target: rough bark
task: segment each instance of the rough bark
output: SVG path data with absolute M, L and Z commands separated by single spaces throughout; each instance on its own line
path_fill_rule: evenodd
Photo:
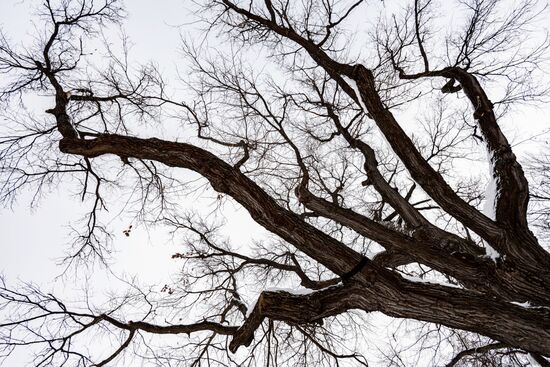
M 366 306 L 358 307 L 367 311 L 378 310 L 395 317 L 410 318 L 443 324 L 452 327 L 477 332 L 529 351 L 545 354 L 550 353 L 550 312 L 545 308 L 525 308 L 511 304 L 503 298 L 488 299 L 485 293 L 424 283 L 417 283 L 405 280 L 398 275 L 377 266 L 371 261 L 355 278 L 362 286 L 362 300 Z M 230 195 L 248 210 L 255 220 L 269 230 L 277 234 L 337 274 L 342 275 L 363 259 L 361 255 L 303 221 L 299 217 L 276 204 L 261 188 L 239 171 L 203 149 L 188 144 L 171 142 L 158 139 L 144 139 L 115 135 L 101 135 L 93 139 L 62 139 L 59 148 L 66 153 L 82 155 L 89 158 L 107 154 L 153 160 L 172 166 L 194 170 L 208 179 L 217 191 Z
M 313 293 L 298 295 L 283 291 L 264 291 L 240 328 L 208 322 L 186 325 L 158 326 L 143 322 L 123 323 L 105 315 L 97 316 L 92 323 L 107 322 L 131 333 L 123 347 L 127 346 L 136 330 L 159 334 L 204 331 L 234 336 L 229 348 L 233 351 L 250 343 L 256 330 L 265 318 L 296 324 L 312 323 L 350 310 L 379 311 L 394 317 L 415 319 L 470 331 L 490 337 L 507 346 L 550 356 L 550 256 L 540 245 L 528 227 L 526 213 L 529 192 L 527 182 L 508 142 L 498 126 L 491 102 L 476 78 L 465 70 L 454 67 L 430 72 L 427 55 L 420 41 L 417 16 L 417 36 L 425 69 L 424 73 L 408 75 L 396 66 L 402 78 L 444 77 L 453 80 L 444 91 L 464 91 L 474 110 L 474 115 L 493 159 L 495 176 L 499 186 L 495 221 L 489 218 L 460 197 L 422 155 L 382 100 L 377 90 L 373 72 L 361 64 L 345 64 L 331 57 L 321 46 L 286 25 L 279 24 L 272 4 L 268 4 L 269 20 L 228 0 L 222 0 L 227 12 L 233 12 L 254 25 L 254 29 L 291 41 L 305 51 L 318 66 L 331 76 L 334 82 L 371 117 L 411 176 L 433 201 L 447 213 L 496 249 L 501 256 L 494 261 L 485 256 L 485 251 L 471 240 L 446 231 L 430 223 L 408 200 L 393 189 L 379 170 L 374 149 L 348 132 L 328 103 L 324 105 L 338 132 L 350 146 L 363 154 L 365 173 L 385 202 L 389 203 L 406 224 L 402 229 L 391 228 L 354 210 L 314 195 L 308 188 L 308 173 L 298 151 L 281 129 L 281 134 L 296 152 L 303 177 L 295 192 L 300 202 L 314 214 L 334 221 L 383 246 L 386 250 L 371 260 L 306 221 L 299 215 L 283 207 L 255 182 L 239 169 L 248 156 L 234 167 L 205 149 L 190 144 L 113 134 L 80 133 L 72 124 L 68 106 L 72 103 L 101 103 L 125 97 L 68 96 L 50 62 L 50 50 L 61 26 L 57 22 L 43 52 L 43 62 L 35 61 L 36 68 L 55 91 L 55 106 L 46 112 L 55 117 L 57 129 L 62 136 L 59 146 L 61 152 L 91 159 L 108 154 L 119 156 L 126 162 L 130 159 L 151 160 L 172 167 L 192 170 L 207 179 L 215 191 L 228 195 L 244 207 L 256 222 L 340 277 L 318 282 L 311 281 L 299 267 L 287 266 L 284 270 L 295 271 L 306 287 L 318 289 Z M 460 286 L 444 285 L 406 279 L 391 268 L 414 262 L 424 264 L 457 280 Z M 529 302 L 529 306 L 521 307 L 518 303 Z M 460 90 L 453 85 L 458 80 Z

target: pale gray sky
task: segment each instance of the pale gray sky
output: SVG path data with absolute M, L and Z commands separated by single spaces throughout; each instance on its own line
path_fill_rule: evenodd
M 61 272 L 55 261 L 63 256 L 66 249 L 70 223 L 84 214 L 88 207 L 83 207 L 75 193 L 67 194 L 66 187 L 61 186 L 42 199 L 36 208 L 29 209 L 30 194 L 23 194 L 13 208 L 0 208 L 0 247 L 2 251 L 0 270 L 10 282 L 18 278 L 24 281 L 31 281 L 48 286 L 53 286 L 55 276 Z M 151 1 L 134 0 L 126 2 L 128 17 L 124 23 L 124 28 L 133 45 L 132 54 L 134 59 L 144 62 L 151 59 L 159 63 L 161 70 L 173 78 L 175 69 L 184 68 L 180 63 L 179 45 L 182 31 L 184 36 L 198 34 L 195 18 L 191 13 L 191 0 L 171 0 L 155 1 L 153 7 Z M 142 226 L 134 228 L 130 237 L 124 236 L 122 232 L 133 219 L 123 214 L 119 217 L 115 214 L 119 211 L 115 205 L 111 212 L 115 254 L 113 258 L 113 269 L 117 274 L 138 275 L 141 282 L 159 285 L 170 281 L 170 277 L 180 268 L 178 262 L 170 259 L 170 255 L 178 251 L 177 245 L 170 244 L 169 237 L 165 231 L 153 229 L 149 232 Z M 11 39 L 23 41 L 33 36 L 32 15 L 29 11 L 38 1 L 2 0 L 0 6 L 0 25 Z M 546 105 L 537 109 L 529 109 L 511 115 L 506 120 L 505 127 L 512 141 L 521 141 L 540 132 L 549 127 L 550 106 Z M 237 243 L 245 247 L 253 239 L 261 239 L 264 233 L 237 204 L 228 201 L 223 212 L 227 219 L 226 233 Z M 201 198 L 190 198 L 186 206 L 190 208 L 200 207 L 204 212 L 211 212 L 215 205 L 215 194 L 211 189 Z M 520 152 L 537 150 L 532 142 L 525 142 L 515 148 Z M 71 278 L 61 278 L 56 286 L 74 288 Z M 111 282 L 95 286 L 98 291 L 112 287 Z
M 5 249 L 1 267 L 5 274 L 9 277 L 17 276 L 24 280 L 44 281 L 51 278 L 59 272 L 54 260 L 63 256 L 69 232 L 68 224 L 83 215 L 87 207 L 80 203 L 78 195 L 68 194 L 65 187 L 60 188 L 45 196 L 35 208 L 29 209 L 30 195 L 22 195 L 14 207 L 0 210 L 0 223 L 3 235 L 2 244 Z M 156 61 L 168 76 L 175 77 L 174 72 L 181 59 L 180 46 L 181 36 L 193 31 L 196 27 L 188 2 L 179 0 L 165 0 L 152 6 L 146 1 L 131 1 L 126 3 L 128 16 L 124 23 L 124 31 L 132 43 L 131 53 L 133 60 L 139 62 Z M 168 264 L 175 263 L 168 258 L 177 248 L 166 245 L 167 239 L 166 234 L 159 235 L 153 231 L 148 233 L 143 227 L 134 228 L 130 238 L 126 238 L 122 232 L 127 226 L 131 218 L 125 218 L 123 213 L 120 219 L 113 217 L 115 233 L 114 248 L 118 251 L 115 260 L 121 269 L 131 274 L 149 272 L 159 275 L 161 269 L 164 277 L 177 268 L 177 265 L 167 268 Z M 28 9 L 38 4 L 33 1 L 21 1 L 3 0 L 0 13 L 0 24 L 10 38 L 23 43 L 34 35 L 33 21 L 42 26 Z M 229 215 L 229 228 L 235 228 L 233 235 L 237 241 L 245 243 L 250 240 L 249 231 L 240 230 L 245 228 L 249 229 L 255 224 L 245 213 L 245 219 L 240 215 Z M 204 194 L 203 203 L 205 211 L 213 211 L 215 204 L 215 193 Z M 114 28 L 111 40 L 117 44 L 120 33 Z M 230 202 L 226 207 L 229 213 L 239 209 Z M 190 199 L 189 208 L 196 208 L 198 201 Z M 119 211 L 114 209 L 110 211 L 112 216 Z
M 61 185 L 45 195 L 34 208 L 30 208 L 31 193 L 22 192 L 14 206 L 0 209 L 0 247 L 2 254 L 0 261 L 0 271 L 12 285 L 20 281 L 36 283 L 45 290 L 55 290 L 69 299 L 79 294 L 85 285 L 91 288 L 98 304 L 105 300 L 105 293 L 114 290 L 121 292 L 126 286 L 119 282 L 102 267 L 95 267 L 93 274 L 84 269 L 77 269 L 71 268 L 67 276 L 59 277 L 63 268 L 57 264 L 69 249 L 70 225 L 84 215 L 90 206 L 80 202 L 78 194 L 69 186 Z M 109 203 L 110 212 L 104 217 L 112 230 L 114 252 L 111 261 L 113 272 L 128 279 L 135 278 L 145 288 L 153 287 L 158 293 L 164 284 L 170 284 L 172 279 L 181 267 L 180 261 L 171 259 L 171 255 L 182 250 L 165 230 L 136 225 L 131 215 L 120 211 L 121 203 Z M 194 30 L 193 19 L 190 13 L 189 2 L 178 0 L 163 0 L 151 5 L 150 1 L 127 1 L 126 6 L 128 16 L 124 23 L 124 32 L 130 38 L 132 59 L 138 62 L 157 61 L 164 74 L 175 79 L 176 67 L 181 68 L 180 37 Z M 0 25 L 9 38 L 23 44 L 34 36 L 36 30 L 31 21 L 36 21 L 38 29 L 42 26 L 29 10 L 39 3 L 35 1 L 2 0 L 0 7 Z M 227 214 L 227 225 L 224 230 L 237 243 L 245 247 L 253 237 L 260 237 L 261 230 L 242 209 L 229 201 L 222 212 Z M 209 188 L 200 195 L 188 197 L 182 206 L 209 214 L 216 208 L 216 193 Z M 21 350 L 10 361 L 11 365 L 23 365 L 31 357 Z M 30 105 L 36 104 L 40 113 L 52 102 L 47 98 L 25 101 Z M 120 31 L 114 28 L 105 35 L 115 43 L 119 42 Z M 133 223 L 132 235 L 128 238 L 121 232 Z M 84 277 L 91 277 L 88 283 L 84 283 Z

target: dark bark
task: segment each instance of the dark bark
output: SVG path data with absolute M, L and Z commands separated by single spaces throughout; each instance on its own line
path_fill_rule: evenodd
M 411 318 L 438 323 L 452 327 L 477 332 L 525 350 L 546 354 L 550 353 L 550 312 L 545 308 L 528 309 L 511 304 L 503 298 L 489 298 L 484 293 L 436 285 L 408 281 L 370 262 L 356 278 L 361 285 L 363 307 L 357 307 L 367 311 L 378 310 L 395 317 Z M 93 139 L 61 139 L 60 148 L 65 153 L 82 155 L 89 158 L 107 154 L 159 161 L 169 166 L 191 169 L 199 173 L 209 180 L 216 191 L 230 195 L 248 210 L 255 220 L 270 231 L 277 234 L 337 274 L 343 275 L 361 261 L 362 256 L 331 237 L 302 221 L 299 216 L 282 208 L 252 181 L 239 171 L 203 149 L 188 144 L 171 142 L 158 139 L 144 139 L 115 135 L 101 135 Z M 284 317 L 297 317 L 288 315 Z
M 328 74 L 339 93 L 342 90 L 373 120 L 415 183 L 405 196 L 393 187 L 380 169 L 375 150 L 341 122 L 338 109 L 317 89 L 319 101 L 306 97 L 308 103 L 316 104 L 332 126 L 328 140 L 344 138 L 346 145 L 362 155 L 364 171 L 383 205 L 389 205 L 393 211 L 387 218 L 398 218 L 402 226 L 388 226 L 380 217 L 368 217 L 361 208 L 346 206 L 337 199 L 344 184 L 331 193 L 332 202 L 316 192 L 306 159 L 256 89 L 251 94 L 269 110 L 263 117 L 294 153 L 301 176 L 288 187 L 312 217 L 324 217 L 332 223 L 358 233 L 358 237 L 376 242 L 385 249 L 371 260 L 304 219 L 306 217 L 286 208 L 244 172 L 253 148 L 245 141 L 228 143 L 205 135 L 199 118 L 190 106 L 165 99 L 161 86 L 160 97 L 133 92 L 127 94 L 116 86 L 115 94 L 97 97 L 89 90 L 72 96 L 64 90 L 51 53 L 64 27 L 78 24 L 79 18 L 57 22 L 51 12 L 54 29 L 45 41 L 40 61 L 30 58 L 42 84 L 48 83 L 55 92 L 55 106 L 46 112 L 55 118 L 55 126 L 62 137 L 58 145 L 61 152 L 82 157 L 87 164 L 87 173 L 92 172 L 89 163 L 96 157 L 114 155 L 130 166 L 133 160 L 158 162 L 170 167 L 193 170 L 208 180 L 216 192 L 228 195 L 245 208 L 256 222 L 316 262 L 335 274 L 328 280 L 311 280 L 293 253 L 285 255 L 288 262 L 254 259 L 218 248 L 195 230 L 217 255 L 298 275 L 301 285 L 314 291 L 299 295 L 284 290 L 263 291 L 249 315 L 240 299 L 231 299 L 219 322 L 205 321 L 187 325 L 155 325 L 144 321 L 122 322 L 108 315 L 70 314 L 63 305 L 62 311 L 74 319 L 93 319 L 76 333 L 103 322 L 129 333 L 117 350 L 98 365 L 108 364 L 130 344 L 137 331 L 164 335 L 205 331 L 233 337 L 229 347 L 233 353 L 242 345 L 249 345 L 265 319 L 278 320 L 293 325 L 320 323 L 323 319 L 355 309 L 367 312 L 379 311 L 397 318 L 421 320 L 487 336 L 499 342 L 461 352 L 448 365 L 456 364 L 462 357 L 503 347 L 514 348 L 533 353 L 536 361 L 550 355 L 550 254 L 540 246 L 527 223 L 529 187 L 522 168 L 500 128 L 493 109 L 493 104 L 473 72 L 454 66 L 430 71 L 429 52 L 424 45 L 421 7 L 418 1 L 414 3 L 414 41 L 417 44 L 424 72 L 408 75 L 391 54 L 392 68 L 402 80 L 446 77 L 441 93 L 463 92 L 470 102 L 476 122 L 493 160 L 493 173 L 499 186 L 494 221 L 461 197 L 421 153 L 383 101 L 373 72 L 360 63 L 344 63 L 324 47 L 333 29 L 342 20 L 332 21 L 325 27 L 326 35 L 316 42 L 311 34 L 295 30 L 288 19 L 284 20 L 286 9 L 278 9 L 271 1 L 264 1 L 267 18 L 254 12 L 254 5 L 245 9 L 228 0 L 214 2 L 222 6 L 224 14 L 237 15 L 239 32 L 258 32 L 260 39 L 271 36 L 288 41 L 309 56 L 317 68 Z M 244 155 L 234 166 L 197 145 L 77 129 L 72 123 L 71 104 L 118 103 L 136 93 L 136 100 L 130 102 L 141 108 L 140 102 L 176 105 L 192 115 L 199 128 L 199 137 L 231 149 L 243 149 Z M 459 231 L 445 230 L 426 219 L 429 217 L 410 201 L 417 184 L 427 195 L 424 199 L 463 226 L 468 236 L 461 236 Z M 421 279 L 407 279 L 395 269 L 406 264 L 418 263 L 454 279 L 459 285 L 430 283 Z M 244 315 L 243 325 L 224 325 L 226 313 L 234 307 Z M 489 259 L 485 249 L 471 239 L 470 229 L 500 254 L 496 259 Z M 254 103 L 247 100 L 247 91 L 236 88 L 246 107 L 261 116 Z M 361 2 L 354 3 L 344 18 Z M 291 98 L 284 94 L 285 107 Z

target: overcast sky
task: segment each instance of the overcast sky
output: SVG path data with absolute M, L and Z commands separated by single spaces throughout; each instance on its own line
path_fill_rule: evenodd
M 73 268 L 64 276 L 58 277 L 64 268 L 59 262 L 67 252 L 71 233 L 71 225 L 86 213 L 90 206 L 80 202 L 78 193 L 69 186 L 62 185 L 42 197 L 34 208 L 29 207 L 33 193 L 22 193 L 13 207 L 0 207 L 0 246 L 2 253 L 0 260 L 0 271 L 13 286 L 18 281 L 33 282 L 41 286 L 45 291 L 54 290 L 68 298 L 72 292 L 77 295 L 85 285 L 84 278 L 90 276 L 89 269 Z M 125 279 L 136 278 L 138 282 L 146 288 L 153 286 L 159 292 L 164 284 L 168 284 L 181 267 L 181 261 L 171 259 L 171 255 L 182 249 L 165 230 L 136 225 L 131 216 L 120 213 L 120 205 L 110 202 L 107 217 L 109 226 L 113 229 L 113 253 L 110 270 Z M 181 37 L 191 35 L 196 26 L 187 1 L 175 0 L 156 1 L 153 7 L 149 1 L 127 1 L 128 16 L 124 23 L 124 31 L 131 41 L 131 58 L 137 62 L 158 61 L 162 72 L 172 76 L 179 65 Z M 29 41 L 42 26 L 29 10 L 38 5 L 37 1 L 2 0 L 0 4 L 0 26 L 10 39 L 23 44 Z M 261 237 L 261 230 L 239 206 L 227 201 L 223 211 L 228 218 L 225 232 L 239 245 L 245 247 L 253 237 Z M 125 285 L 117 281 L 105 268 L 95 267 L 91 281 L 99 303 L 102 299 L 102 294 L 113 289 L 120 291 Z M 212 213 L 216 208 L 216 194 L 209 188 L 200 195 L 188 197 L 182 207 L 199 210 L 203 213 Z M 52 100 L 38 98 L 27 102 L 42 109 L 49 108 Z M 22 350 L 9 362 L 19 365 L 29 360 Z M 110 36 L 116 43 L 120 36 L 119 30 L 114 29 Z M 122 232 L 133 224 L 131 235 L 127 238 Z
M 78 195 L 74 192 L 67 192 L 67 187 L 62 187 L 41 198 L 38 207 L 29 208 L 30 194 L 22 195 L 13 208 L 4 208 L 0 210 L 0 225 L 2 229 L 2 238 L 1 243 L 4 248 L 1 266 L 7 278 L 19 277 L 23 280 L 32 280 L 42 282 L 58 274 L 61 269 L 55 265 L 56 260 L 64 255 L 70 230 L 69 224 L 84 214 L 86 208 L 79 202 Z M 186 1 L 176 0 L 164 0 L 152 6 L 147 1 L 132 1 L 127 3 L 128 16 L 124 23 L 124 29 L 132 44 L 131 53 L 133 60 L 145 62 L 151 59 L 161 62 L 161 68 L 170 75 L 178 64 L 180 54 L 181 35 L 192 34 L 197 25 L 192 23 L 195 19 Z M 169 259 L 170 255 L 177 251 L 177 246 L 167 246 L 168 239 L 166 234 L 148 230 L 143 227 L 133 228 L 131 237 L 127 238 L 122 232 L 129 225 L 128 218 L 124 218 L 118 223 L 115 217 L 112 227 L 116 228 L 114 246 L 118 253 L 114 258 L 116 269 L 132 274 L 140 272 L 140 276 L 147 278 L 146 272 L 166 275 L 177 268 L 177 262 Z M 0 13 L 0 23 L 5 32 L 12 40 L 21 41 L 33 36 L 34 28 L 30 21 L 37 21 L 37 27 L 42 26 L 28 10 L 37 2 L 3 0 Z M 246 242 L 250 240 L 249 231 L 241 230 L 253 228 L 254 222 L 246 215 L 228 215 L 230 222 L 227 228 L 234 228 L 234 236 L 237 241 Z M 202 203 L 206 211 L 212 211 L 215 205 L 214 192 L 206 192 L 203 202 L 196 202 L 197 198 L 189 200 L 190 208 L 196 207 L 196 203 Z M 230 213 L 241 209 L 229 202 L 226 209 Z M 112 34 L 114 43 L 118 40 L 120 33 Z
M 23 279 L 35 279 L 43 281 L 46 274 L 55 274 L 56 268 L 53 259 L 62 256 L 67 241 L 68 223 L 83 214 L 82 207 L 77 195 L 69 195 L 65 192 L 55 191 L 41 199 L 39 206 L 30 210 L 29 205 L 29 195 L 22 195 L 14 207 L 0 210 L 0 223 L 3 235 L 2 246 L 7 247 L 2 260 L 4 273 L 9 276 L 18 275 Z M 173 0 L 157 1 L 153 7 L 148 1 L 126 1 L 128 16 L 124 23 L 124 29 L 132 44 L 131 54 L 133 60 L 144 62 L 152 59 L 159 63 L 161 70 L 170 75 L 178 68 L 182 68 L 180 46 L 182 37 L 189 37 L 198 34 L 199 25 L 196 21 L 196 16 L 192 14 L 191 1 Z M 549 126 L 548 119 L 550 109 L 547 105 L 535 109 L 531 108 L 518 110 L 517 114 L 506 120 L 505 128 L 511 141 L 519 143 L 515 148 L 516 152 L 532 151 L 535 144 L 531 141 L 522 141 L 545 130 Z M 15 0 L 3 0 L 0 13 L 0 24 L 7 35 L 13 40 L 24 42 L 34 35 L 35 29 L 31 21 L 36 21 L 37 28 L 42 26 L 29 10 L 38 2 Z M 155 250 L 148 255 L 155 259 L 159 266 L 166 266 L 165 256 L 173 252 L 155 240 L 151 240 L 142 228 L 135 229 L 131 240 L 122 235 L 122 231 L 128 224 L 122 221 L 115 240 L 115 247 L 123 258 L 127 257 L 124 267 L 132 268 L 132 263 L 141 269 L 139 260 L 141 252 L 136 250 L 140 245 L 144 248 L 155 246 Z M 240 216 L 229 216 L 233 233 L 238 241 L 245 242 L 251 238 L 240 229 L 252 226 L 252 221 L 246 215 L 241 227 Z M 235 205 L 229 205 L 229 211 L 239 210 Z M 124 253 L 131 241 L 132 251 Z M 206 202 L 212 203 L 213 192 L 211 193 Z M 117 40 L 120 34 L 118 32 L 113 35 L 113 41 Z M 544 136 L 536 140 L 544 144 Z
M 0 209 L 0 245 L 2 250 L 0 269 L 10 282 L 18 279 L 53 286 L 55 277 L 60 274 L 61 268 L 55 263 L 66 252 L 70 223 L 85 213 L 87 207 L 83 207 L 75 193 L 66 191 L 66 187 L 62 186 L 42 198 L 36 208 L 29 208 L 30 194 L 23 194 L 13 207 Z M 162 62 L 161 67 L 170 75 L 178 65 L 180 37 L 196 34 L 198 25 L 194 23 L 195 18 L 190 12 L 190 1 L 174 0 L 155 1 L 153 7 L 151 1 L 126 1 L 128 16 L 123 26 L 133 45 L 132 54 L 135 59 L 145 61 L 150 58 Z M 122 232 L 132 221 L 126 217 L 116 219 L 116 206 L 110 213 L 112 217 L 111 226 L 114 230 L 114 246 L 116 253 L 113 259 L 113 269 L 117 274 L 138 275 L 142 281 L 160 285 L 167 281 L 179 268 L 178 262 L 170 259 L 170 255 L 178 251 L 178 246 L 170 243 L 168 234 L 153 228 L 149 231 L 143 226 L 134 228 L 130 237 L 124 236 Z M 546 105 L 538 109 L 530 109 L 526 112 L 518 112 L 506 125 L 511 140 L 518 142 L 517 151 L 535 150 L 537 145 L 531 141 L 522 142 L 527 138 L 538 134 L 549 126 L 550 107 Z M 0 26 L 11 39 L 23 41 L 33 35 L 32 15 L 29 11 L 38 1 L 0 0 Z M 225 207 L 228 223 L 226 230 L 235 243 L 245 245 L 254 238 L 260 238 L 265 233 L 235 204 L 228 202 Z M 189 198 L 189 208 L 200 206 L 207 211 L 213 211 L 215 203 L 215 193 L 211 190 L 206 192 L 203 199 Z M 73 278 L 67 277 L 57 281 L 72 286 Z M 536 143 L 545 144 L 544 136 Z M 514 125 L 511 121 L 522 121 Z M 106 289 L 111 285 L 105 284 Z

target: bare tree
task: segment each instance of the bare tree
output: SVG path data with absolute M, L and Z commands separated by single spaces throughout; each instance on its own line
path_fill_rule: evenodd
M 35 365 L 123 365 L 133 356 L 156 365 L 368 365 L 369 359 L 362 354 L 369 314 L 376 312 L 407 321 L 415 336 L 411 349 L 394 344 L 380 353 L 387 365 L 407 365 L 407 352 L 418 363 L 428 355 L 434 365 L 524 366 L 531 361 L 547 366 L 550 355 L 550 254 L 529 228 L 528 205 L 531 194 L 538 201 L 549 200 L 541 183 L 530 193 L 527 178 L 499 124 L 511 106 L 542 101 L 548 92 L 542 79 L 549 41 L 535 32 L 545 6 L 532 0 L 521 0 L 510 7 L 498 0 L 465 0 L 453 5 L 464 17 L 451 26 L 437 16 L 435 1 L 411 0 L 389 17 L 380 16 L 358 46 L 347 28 L 367 13 L 382 12 L 384 5 L 342 1 L 245 1 L 211 0 L 195 6 L 206 27 L 205 37 L 218 36 L 228 43 L 228 53 L 214 52 L 192 41 L 184 42 L 183 53 L 190 70 L 182 81 L 187 93 L 181 97 L 153 64 L 136 67 L 130 62 L 126 39 L 118 52 L 99 30 L 121 24 L 125 13 L 118 0 L 45 0 L 38 15 L 45 26 L 32 45 L 18 46 L 2 34 L 0 41 L 1 100 L 6 123 L 0 143 L 1 171 L 0 198 L 9 205 L 23 188 L 33 188 L 38 197 L 48 185 L 78 185 L 83 202 L 92 205 L 66 259 L 69 266 L 93 259 L 108 263 L 110 233 L 100 220 L 110 202 L 118 198 L 110 190 L 127 191 L 138 208 L 138 217 L 171 227 L 175 236 L 183 235 L 185 248 L 172 256 L 185 264 L 179 280 L 154 291 L 130 283 L 131 292 L 98 307 L 87 296 L 84 302 L 69 302 L 31 285 L 14 288 L 2 280 L 0 309 L 5 320 L 0 323 L 1 356 L 8 358 L 19 347 L 35 352 Z M 256 242 L 248 251 L 237 250 L 219 231 L 219 226 L 195 213 L 180 213 L 177 200 L 194 185 L 179 170 L 190 170 L 201 176 L 217 192 L 220 205 L 228 199 L 240 204 L 272 236 Z M 492 175 L 486 192 L 476 170 L 459 169 L 462 163 L 475 161 L 486 148 Z M 25 107 L 28 96 L 53 93 L 44 117 Z M 166 120 L 180 124 L 172 140 L 155 137 Z M 87 47 L 104 47 L 101 59 L 91 55 Z M 244 298 L 262 289 L 254 305 L 247 305 Z M 88 348 L 87 339 L 102 339 L 101 348 Z M 249 60 L 262 56 L 271 64 L 260 67 Z M 233 355 L 248 345 L 244 358 Z M 193 126 L 196 136 L 181 132 Z M 454 355 L 439 350 L 448 345 Z

